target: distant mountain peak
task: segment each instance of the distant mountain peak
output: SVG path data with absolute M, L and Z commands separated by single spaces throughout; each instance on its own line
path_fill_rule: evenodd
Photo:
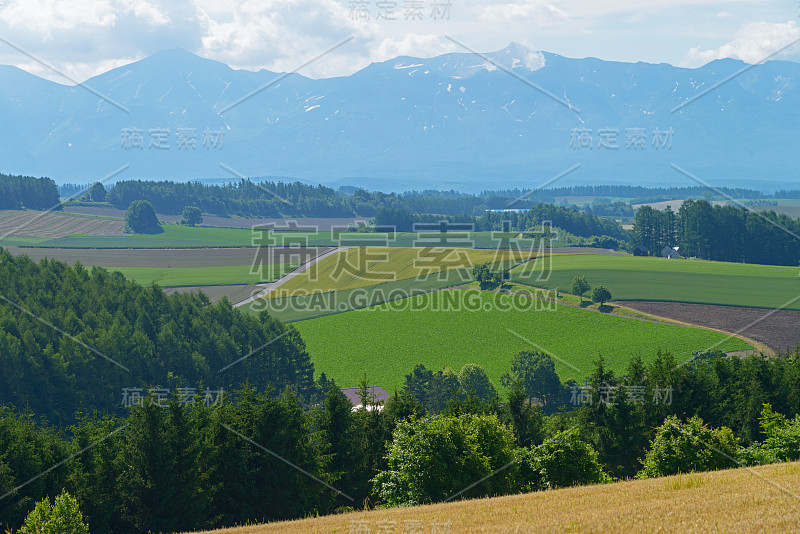
M 496 63 L 506 68 L 513 69 L 523 69 L 533 71 L 540 69 L 545 65 L 545 57 L 541 51 L 534 50 L 522 44 L 515 42 L 511 42 L 508 46 L 497 52 L 486 55 Z M 490 70 L 494 70 L 495 66 L 486 67 Z
M 527 189 L 580 162 L 581 170 L 568 178 L 570 183 L 635 182 L 675 183 L 685 179 L 670 166 L 673 161 L 708 181 L 725 180 L 725 185 L 770 180 L 781 187 L 795 178 L 789 172 L 800 167 L 800 153 L 796 149 L 796 125 L 800 118 L 800 64 L 773 60 L 741 72 L 741 62 L 722 59 L 700 68 L 679 68 L 670 65 L 605 61 L 597 58 L 572 59 L 513 42 L 501 49 L 478 54 L 463 50 L 426 58 L 403 56 L 372 64 L 349 76 L 309 79 L 297 73 L 280 77 L 268 71 L 239 70 L 176 47 L 98 75 L 82 88 L 55 84 L 13 68 L 0 68 L 0 122 L 15 125 L 0 135 L 0 173 L 53 176 L 58 181 L 98 179 L 123 165 L 130 169 L 121 177 L 188 179 L 227 177 L 223 163 L 248 176 L 288 176 L 326 184 L 346 177 L 357 185 L 376 189 L 388 181 L 397 189 L 428 188 L 442 184 L 461 190 L 481 189 L 494 182 Z M 633 146 L 627 131 L 642 132 L 644 142 Z M 667 144 L 661 141 L 665 131 L 675 131 Z M 140 136 L 135 144 L 128 135 L 134 130 Z

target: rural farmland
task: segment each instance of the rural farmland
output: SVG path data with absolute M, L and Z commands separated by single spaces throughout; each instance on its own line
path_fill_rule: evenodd
M 566 292 L 575 276 L 587 275 L 593 284 L 601 284 L 612 289 L 615 299 L 626 300 L 670 301 L 754 307 L 800 309 L 800 280 L 797 267 L 760 265 L 692 260 L 674 261 L 656 257 L 643 257 L 579 254 L 575 255 L 554 255 L 552 259 L 552 271 L 548 279 L 537 284 L 550 289 L 559 288 Z M 529 284 L 535 283 L 520 278 L 512 271 L 511 280 Z
M 0 158 L 0 534 L 252 534 L 287 532 L 406 534 L 562 532 L 800 532 L 800 150 L 800 32 L 797 3 L 714 0 L 670 3 L 410 0 L 166 2 L 0 0 Z
M 457 371 L 465 364 L 473 363 L 482 366 L 496 385 L 500 386 L 500 376 L 507 371 L 513 354 L 522 350 L 544 350 L 554 356 L 556 369 L 563 382 L 570 378 L 582 381 L 591 373 L 592 362 L 602 355 L 608 366 L 616 372 L 623 372 L 632 356 L 638 355 L 645 359 L 653 358 L 659 350 L 674 353 L 679 359 L 688 359 L 694 351 L 714 346 L 721 350 L 740 350 L 750 348 L 745 342 L 717 332 L 606 315 L 559 305 L 554 311 L 538 309 L 532 301 L 527 310 L 513 303 L 514 296 L 470 290 L 452 290 L 429 294 L 370 308 L 294 323 L 306 342 L 315 364 L 344 386 L 355 387 L 365 372 L 370 381 L 389 391 L 401 390 L 405 375 L 419 362 L 432 369 L 450 367 Z M 345 337 L 336 333 L 359 330 L 359 336 Z

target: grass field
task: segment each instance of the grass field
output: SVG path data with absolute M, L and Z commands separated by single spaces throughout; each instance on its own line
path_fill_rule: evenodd
M 245 312 L 256 313 L 266 309 L 271 315 L 284 322 L 292 322 L 359 309 L 407 297 L 409 295 L 429 292 L 462 284 L 470 273 L 463 270 L 450 269 L 440 277 L 438 273 L 423 280 L 412 278 L 378 284 L 370 286 L 322 293 L 259 299 L 241 308 Z M 274 294 L 283 294 L 282 287 Z
M 414 522 L 422 528 L 413 532 L 446 532 L 450 534 L 475 533 L 598 532 L 797 532 L 800 528 L 796 497 L 800 491 L 800 463 L 794 462 L 728 470 L 544 491 L 510 496 L 459 501 L 450 503 L 357 512 L 291 521 L 210 531 L 219 534 L 272 534 L 301 532 L 311 534 L 345 534 L 349 532 L 390 532 L 384 529 L 393 524 L 397 533 Z
M 260 273 L 251 274 L 251 265 L 239 265 L 237 266 L 186 267 L 109 267 L 109 270 L 122 272 L 127 278 L 144 285 L 155 282 L 164 287 L 197 286 L 237 285 L 255 284 L 272 281 L 277 277 L 265 281 Z M 278 268 L 270 269 L 277 274 L 285 273 L 295 268 L 298 264 L 283 264 Z
M 509 261 L 515 264 L 531 257 L 530 251 L 517 252 L 480 249 L 451 249 L 448 256 L 432 258 L 429 264 L 423 249 L 406 247 L 355 247 L 326 258 L 317 264 L 316 269 L 295 278 L 280 287 L 277 294 L 286 295 L 307 294 L 316 291 L 340 291 L 371 286 L 378 284 L 426 276 L 448 269 L 459 269 L 466 273 L 463 281 L 472 280 L 471 269 L 460 268 L 460 266 Z
M 531 299 L 514 300 L 510 295 L 455 289 L 415 297 L 393 303 L 294 323 L 303 338 L 318 372 L 324 372 L 342 387 L 355 387 L 366 372 L 370 383 L 380 386 L 390 392 L 401 387 L 405 376 L 419 362 L 436 371 L 448 365 L 457 371 L 468 362 L 483 366 L 497 387 L 502 374 L 509 371 L 512 356 L 521 350 L 541 348 L 555 357 L 557 371 L 563 382 L 570 378 L 581 380 L 591 373 L 593 360 L 601 353 L 612 370 L 623 371 L 631 357 L 638 354 L 645 360 L 653 359 L 658 349 L 669 350 L 681 359 L 725 339 L 723 334 L 706 330 L 643 321 L 562 306 L 553 311 L 535 311 Z M 722 351 L 746 349 L 750 346 L 738 339 L 730 339 L 718 346 Z M 510 331 L 536 344 L 531 345 Z M 458 304 L 447 305 L 455 298 Z
M 247 247 L 252 246 L 252 233 L 249 229 L 205 227 L 192 227 L 170 224 L 162 225 L 163 232 L 154 234 L 96 235 L 85 235 L 75 232 L 68 236 L 50 240 L 36 245 L 41 247 L 82 248 L 134 248 L 197 247 Z
M 668 260 L 663 258 L 580 254 L 576 255 L 554 255 L 552 259 L 552 271 L 548 280 L 540 282 L 522 278 L 512 270 L 512 281 L 553 289 L 558 287 L 562 292 L 569 291 L 574 276 L 585 275 L 592 286 L 605 285 L 617 300 L 657 300 L 772 308 L 782 306 L 792 299 L 800 296 L 800 279 L 797 267 L 772 266 L 695 260 Z M 799 299 L 788 308 L 800 309 Z

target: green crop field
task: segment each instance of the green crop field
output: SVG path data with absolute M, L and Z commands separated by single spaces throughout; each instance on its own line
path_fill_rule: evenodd
M 270 233 L 255 231 L 249 228 L 204 226 L 189 227 L 176 224 L 161 224 L 162 232 L 155 234 L 122 234 L 123 220 L 92 215 L 64 214 L 47 214 L 46 215 L 61 224 L 59 232 L 53 232 L 50 219 L 43 219 L 46 232 L 15 235 L 0 241 L 0 245 L 20 245 L 40 247 L 73 248 L 152 248 L 235 247 L 264 245 L 281 247 L 301 243 L 305 246 L 344 246 L 357 247 L 366 238 L 374 244 L 382 241 L 389 247 L 414 247 L 437 246 L 486 249 L 497 249 L 500 237 L 498 232 L 473 232 L 464 234 L 455 241 L 451 234 L 399 232 L 391 235 L 380 233 L 346 233 L 326 231 L 274 231 Z M 531 250 L 532 239 L 519 239 L 514 242 L 521 250 Z M 10 217 L 32 217 L 40 212 L 9 211 Z M 298 223 L 304 225 L 302 219 L 297 219 Z M 258 221 L 254 219 L 253 223 L 257 228 Z M 9 221 L 9 229 L 15 228 Z M 514 236 L 503 234 L 507 238 Z M 107 227 L 109 231 L 102 231 Z
M 363 287 L 357 287 L 350 289 L 295 295 L 285 291 L 282 287 L 271 293 L 268 298 L 258 299 L 242 307 L 243 312 L 256 313 L 266 309 L 274 317 L 285 322 L 292 322 L 364 308 L 405 298 L 409 296 L 438 290 L 462 284 L 471 277 L 471 271 L 462 269 L 450 269 L 440 274 L 436 273 L 421 280 L 410 278 Z
M 556 360 L 556 369 L 562 381 L 571 378 L 581 380 L 591 374 L 593 362 L 601 353 L 612 370 L 623 371 L 631 357 L 638 354 L 647 361 L 653 358 L 658 350 L 668 350 L 682 359 L 722 341 L 718 348 L 724 351 L 746 349 L 750 346 L 736 338 L 726 340 L 725 334 L 706 330 L 649 322 L 563 306 L 551 311 L 528 308 L 539 301 L 516 301 L 508 295 L 459 289 L 453 289 L 419 296 L 378 306 L 294 323 L 305 341 L 318 373 L 324 372 L 342 387 L 354 387 L 366 372 L 370 383 L 391 391 L 402 386 L 405 376 L 419 362 L 436 371 L 448 366 L 457 371 L 468 362 L 483 366 L 498 389 L 502 374 L 509 371 L 511 356 L 522 350 L 536 350 L 534 346 L 514 335 L 509 329 L 550 353 Z
M 273 281 L 274 280 L 263 280 L 259 273 L 251 274 L 251 265 L 241 265 L 237 266 L 185 267 L 108 267 L 109 270 L 122 272 L 126 277 L 144 285 L 154 282 L 163 287 L 242 285 Z M 280 270 L 274 268 L 275 272 L 285 273 L 296 267 L 298 264 L 283 264 Z
M 616 300 L 656 300 L 773 308 L 783 306 L 792 299 L 800 296 L 800 280 L 797 267 L 774 266 L 693 260 L 670 260 L 663 258 L 581 254 L 571 255 L 554 255 L 552 259 L 552 271 L 548 280 L 544 281 L 522 278 L 512 269 L 512 281 L 551 289 L 558 288 L 563 292 L 569 291 L 574 276 L 585 275 L 592 286 L 603 285 L 609 289 Z M 800 309 L 800 297 L 787 308 Z
M 252 246 L 252 232 L 248 229 L 207 227 L 192 227 L 168 224 L 162 226 L 163 232 L 155 234 L 100 235 L 87 235 L 75 234 L 38 243 L 37 247 L 90 248 L 141 248 L 200 247 L 233 247 Z
M 397 247 L 353 247 L 323 259 L 314 268 L 287 282 L 276 293 L 287 295 L 298 295 L 318 291 L 338 291 L 370 286 L 387 282 L 436 276 L 437 272 L 455 269 L 467 270 L 464 282 L 472 280 L 471 266 L 486 263 L 505 262 L 514 265 L 531 257 L 531 251 L 517 251 L 477 249 L 444 249 L 442 254 L 423 248 Z

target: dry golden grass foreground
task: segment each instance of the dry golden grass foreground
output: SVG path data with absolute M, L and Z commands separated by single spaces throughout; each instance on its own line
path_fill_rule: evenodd
M 800 462 L 795 462 L 644 480 L 633 480 L 604 485 L 586 486 L 503 497 L 460 501 L 452 503 L 352 513 L 293 521 L 211 531 L 222 534 L 321 533 L 394 534 L 412 533 L 419 534 L 565 532 L 619 532 L 630 533 L 663 532 L 699 533 L 706 532 L 800 532 Z

